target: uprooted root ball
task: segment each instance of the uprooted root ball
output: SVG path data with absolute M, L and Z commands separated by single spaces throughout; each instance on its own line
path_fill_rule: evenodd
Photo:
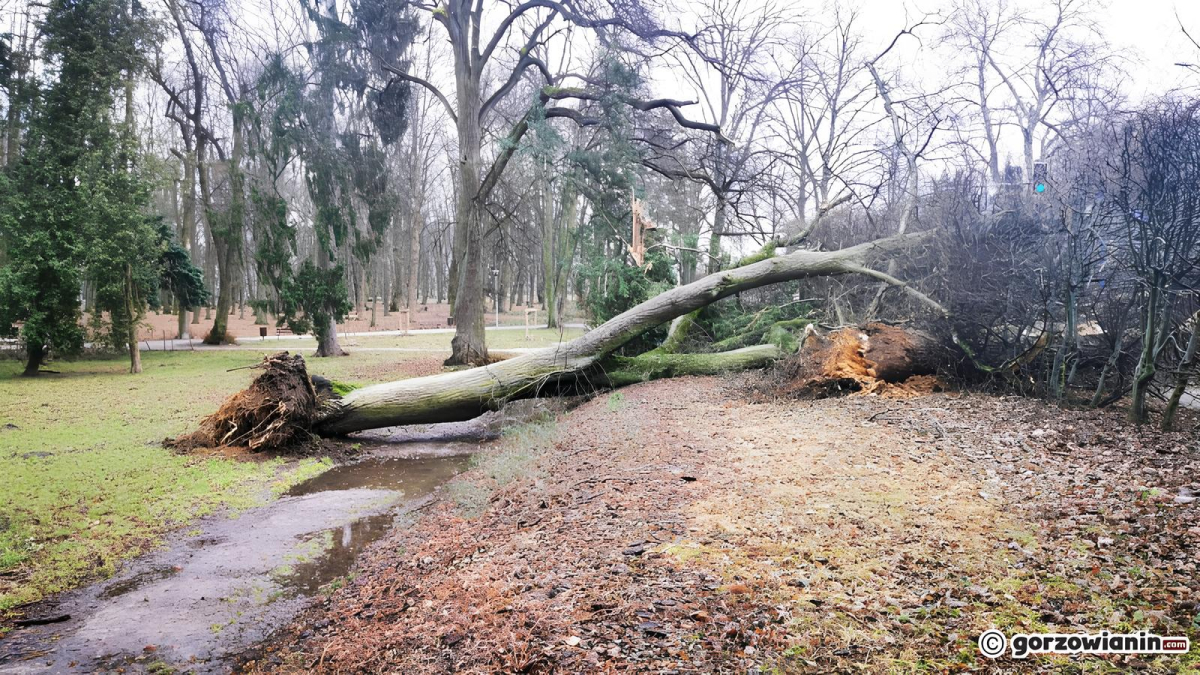
M 263 371 L 247 388 L 229 397 L 216 412 L 205 418 L 195 432 L 166 442 L 169 447 L 184 449 L 226 447 L 247 447 L 253 451 L 291 449 L 312 439 L 310 430 L 318 415 L 320 399 L 309 376 L 302 356 L 281 352 L 269 356 L 254 367 Z

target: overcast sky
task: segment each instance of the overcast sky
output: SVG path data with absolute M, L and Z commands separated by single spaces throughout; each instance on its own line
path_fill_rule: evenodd
M 1173 64 L 1182 60 L 1200 63 L 1200 54 L 1180 31 L 1180 19 L 1195 38 L 1200 39 L 1200 0 L 1102 0 L 1097 4 L 1107 8 L 1094 11 L 1092 16 L 1108 40 L 1128 61 L 1126 66 L 1131 75 L 1124 88 L 1131 96 L 1140 97 L 1148 93 L 1161 93 L 1189 82 L 1194 86 L 1198 77 Z M 905 16 L 918 17 L 927 12 L 945 11 L 952 3 L 948 0 L 852 0 L 845 5 L 859 8 L 863 31 L 882 49 L 905 23 Z M 1032 0 L 1009 0 L 1009 4 L 1036 9 L 1039 4 L 1048 7 L 1049 3 Z M 815 9 L 824 6 L 824 2 L 809 0 L 804 4 Z M 937 68 L 937 63 L 925 63 L 927 68 Z

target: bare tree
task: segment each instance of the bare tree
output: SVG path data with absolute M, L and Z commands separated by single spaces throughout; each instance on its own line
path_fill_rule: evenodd
M 994 15 L 991 28 L 976 27 L 976 32 L 982 31 L 983 38 L 975 40 L 974 45 L 1011 96 L 1007 106 L 1021 135 L 1026 180 L 1032 175 L 1039 146 L 1051 141 L 1050 136 L 1062 136 L 1065 132 L 1055 120 L 1056 112 L 1079 90 L 1088 90 L 1092 72 L 1108 63 L 1108 55 L 1100 45 L 1097 28 L 1091 18 L 1094 8 L 1094 0 L 1053 0 L 1047 4 L 1050 14 L 1048 20 L 1024 19 L 1019 23 L 1029 37 L 1028 44 L 1006 59 L 997 44 L 997 39 L 1009 24 L 1001 14 Z
M 704 0 L 699 9 L 699 23 L 705 27 L 694 39 L 696 49 L 675 51 L 675 60 L 685 79 L 697 93 L 706 118 L 722 130 L 723 135 L 737 140 L 735 145 L 710 137 L 700 158 L 700 167 L 705 171 L 715 201 L 708 253 L 708 272 L 713 272 L 720 268 L 722 257 L 721 239 L 729 234 L 731 210 L 736 211 L 740 195 L 751 191 L 753 179 L 764 174 L 759 167 L 752 167 L 756 160 L 766 156 L 766 150 L 758 142 L 772 103 L 786 92 L 792 83 L 789 73 L 773 72 L 772 54 L 782 46 L 783 31 L 789 25 L 784 8 L 772 2 L 752 8 L 734 0 Z
M 837 206 L 851 201 L 862 186 L 855 184 L 874 167 L 875 153 L 862 139 L 876 121 L 863 115 L 875 103 L 874 88 L 860 53 L 862 41 L 856 29 L 857 14 L 838 10 L 833 25 L 816 35 L 800 34 L 789 45 L 790 56 L 794 60 L 793 83 L 776 102 L 773 123 L 777 128 L 775 136 L 787 150 L 778 156 L 795 178 L 784 178 L 784 186 L 777 191 L 790 208 L 794 217 L 785 227 L 778 241 L 783 246 L 797 246 L 811 235 L 823 216 Z
M 552 75 L 546 63 L 535 54 L 559 32 L 551 26 L 578 27 L 604 32 L 617 31 L 632 33 L 642 39 L 670 38 L 690 41 L 693 36 L 657 28 L 638 5 L 623 7 L 629 16 L 595 16 L 576 7 L 574 3 L 551 0 L 531 0 L 509 7 L 493 31 L 482 0 L 457 0 L 441 5 L 412 3 L 444 28 L 452 55 L 456 95 L 454 103 L 429 80 L 411 75 L 395 65 L 384 66 L 397 77 L 425 87 L 443 104 L 457 129 L 455 234 L 450 283 L 456 333 L 448 364 L 484 363 L 488 360 L 484 330 L 484 254 L 485 210 L 484 205 L 528 128 L 529 115 L 521 117 L 504 137 L 495 159 L 485 171 L 483 163 L 483 128 L 495 108 L 513 92 L 531 69 L 540 75 L 546 85 L 535 108 L 549 117 L 565 117 L 585 125 L 591 122 L 576 109 L 562 106 L 545 107 L 550 101 L 597 100 L 600 95 L 588 89 L 588 78 L 574 74 Z M 669 99 L 625 100 L 631 108 L 642 111 L 667 110 L 683 126 L 716 132 L 715 125 L 690 121 L 679 110 L 686 103 Z M 495 64 L 498 85 L 486 91 L 488 64 Z M 580 79 L 584 87 L 562 87 L 567 79 Z M 502 55 L 511 55 L 507 63 L 501 63 Z
M 1146 400 L 1164 350 L 1174 336 L 1178 313 L 1176 306 L 1182 294 L 1191 293 L 1200 259 L 1197 248 L 1200 243 L 1200 193 L 1194 187 L 1200 183 L 1200 103 L 1166 100 L 1137 115 L 1121 130 L 1115 185 L 1111 187 L 1123 233 L 1126 261 L 1140 282 L 1145 299 L 1142 310 L 1141 346 L 1133 381 L 1130 420 L 1143 423 L 1148 417 Z
M 929 147 L 942 122 L 939 102 L 931 102 L 931 97 L 920 95 L 907 99 L 898 99 L 879 71 L 879 62 L 891 52 L 901 39 L 933 21 L 929 16 L 898 33 L 882 52 L 867 62 L 865 67 L 871 76 L 891 127 L 894 147 L 901 164 L 898 172 L 902 177 L 903 185 L 900 189 L 896 233 L 906 233 L 915 217 L 920 183 L 919 161 Z M 878 314 L 888 284 L 880 284 L 864 315 L 868 320 Z M 896 275 L 896 261 L 890 261 L 887 274 Z

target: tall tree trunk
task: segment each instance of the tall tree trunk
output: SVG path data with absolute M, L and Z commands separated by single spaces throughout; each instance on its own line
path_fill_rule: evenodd
M 355 309 L 355 314 L 360 318 L 365 314 L 367 298 L 366 269 L 362 261 L 357 259 L 357 257 L 352 257 L 353 263 L 352 269 L 356 270 L 354 285 Z
M 228 321 L 233 307 L 233 286 L 232 253 L 228 242 L 222 237 L 218 237 L 214 231 L 214 245 L 216 250 L 218 283 L 217 301 L 213 325 L 209 332 L 204 339 L 204 344 L 215 345 L 223 344 L 232 341 L 232 337 L 228 333 Z
M 1155 361 L 1155 346 L 1157 334 L 1158 305 L 1161 300 L 1158 285 L 1153 283 L 1150 288 L 1144 315 L 1143 333 L 1139 360 L 1135 370 L 1129 413 L 1130 421 L 1140 424 L 1147 420 L 1146 398 L 1147 390 L 1156 372 Z
M 566 284 L 574 258 L 576 233 L 580 224 L 575 221 L 579 215 L 577 193 L 572 185 L 564 185 L 560 199 L 560 207 L 552 229 L 552 238 L 548 265 L 545 259 L 547 255 L 543 250 L 544 263 L 542 273 L 543 297 L 547 315 L 547 328 L 559 328 L 561 323 L 561 312 L 566 294 Z
M 369 327 L 372 328 L 376 327 L 378 300 L 376 295 L 374 289 L 369 286 L 369 280 L 364 278 L 364 287 L 367 291 L 368 299 L 371 309 Z
M 191 150 L 189 147 L 183 154 L 182 164 L 183 168 L 180 222 L 179 234 L 183 247 L 188 254 L 189 258 L 194 260 L 195 214 L 195 169 Z M 186 306 L 180 301 L 178 307 L 177 339 L 191 339 L 188 323 L 188 313 L 191 308 Z
M 126 340 L 128 345 L 130 361 L 130 370 L 132 374 L 142 373 L 142 367 L 138 342 L 138 331 L 136 311 L 136 290 L 133 278 L 132 265 L 127 263 L 125 271 L 124 295 L 127 331 L 127 336 Z
M 339 345 L 337 333 L 337 325 L 335 320 L 331 318 L 327 328 L 323 333 L 319 332 L 315 335 L 318 343 L 315 355 L 319 357 L 323 357 L 344 356 L 349 355 Z
M 38 375 L 47 355 L 45 345 L 39 342 L 26 342 L 26 364 L 22 374 L 25 377 L 33 377 Z
M 315 356 L 322 357 L 344 356 L 349 355 L 340 346 L 338 339 L 336 318 L 330 317 L 326 331 L 314 331 L 318 343 Z M 318 254 L 318 261 L 321 268 L 330 270 L 334 265 L 333 253 L 322 249 Z
M 416 311 L 419 282 L 419 275 L 421 260 L 421 246 L 420 237 L 422 226 L 422 215 L 418 210 L 410 222 L 410 231 L 408 239 L 408 277 L 405 301 L 405 307 L 412 312 Z
M 1099 405 L 1103 398 L 1103 394 L 1106 382 L 1109 375 L 1117 366 L 1123 345 L 1123 324 L 1114 333 L 1114 347 L 1109 357 L 1106 361 L 1099 375 L 1097 385 L 1090 403 L 1091 408 Z
M 707 269 L 710 274 L 718 271 L 721 267 L 721 239 L 725 232 L 727 206 L 723 195 L 718 195 L 712 230 L 709 242 L 709 251 Z
M 240 259 L 240 246 L 245 208 L 244 201 L 244 175 L 242 171 L 242 160 L 244 152 L 243 124 L 244 120 L 239 107 L 235 105 L 232 123 L 232 150 L 228 161 L 231 193 L 228 213 L 209 219 L 218 260 L 219 276 L 219 291 L 214 325 L 204 340 L 206 344 L 220 344 L 234 341 L 227 329 L 229 317 L 232 313 L 234 293 Z M 219 223 L 219 227 L 214 227 L 214 220 Z
M 558 324 L 555 299 L 557 290 L 554 284 L 556 279 L 557 251 L 556 242 L 558 234 L 558 221 L 555 217 L 552 193 L 548 173 L 543 167 L 541 179 L 541 214 L 542 218 L 541 251 L 544 288 L 543 293 L 548 328 L 556 328 Z
M 433 277 L 436 303 L 441 304 L 447 298 L 444 294 L 446 284 L 445 261 L 442 241 L 439 239 L 436 245 L 437 247 L 430 261 L 433 266 Z
M 457 193 L 454 258 L 457 277 L 453 290 L 452 307 L 455 324 L 455 335 L 451 344 L 452 353 L 445 365 L 482 365 L 488 362 L 485 334 L 484 259 L 484 231 L 482 206 L 477 198 L 481 184 L 480 73 L 476 73 L 465 39 L 457 46 L 455 62 L 458 102 L 459 189 Z
M 506 255 L 500 260 L 500 276 L 497 291 L 497 308 L 500 313 L 508 312 L 511 307 L 511 304 L 509 299 L 510 291 L 513 281 L 513 273 L 511 261 L 511 257 Z

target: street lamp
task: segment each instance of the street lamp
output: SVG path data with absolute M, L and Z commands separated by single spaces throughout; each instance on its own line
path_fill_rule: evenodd
M 500 327 L 500 298 L 498 284 L 500 276 L 500 269 L 496 268 L 492 268 L 490 272 L 494 282 L 495 308 L 495 317 L 496 327 Z

